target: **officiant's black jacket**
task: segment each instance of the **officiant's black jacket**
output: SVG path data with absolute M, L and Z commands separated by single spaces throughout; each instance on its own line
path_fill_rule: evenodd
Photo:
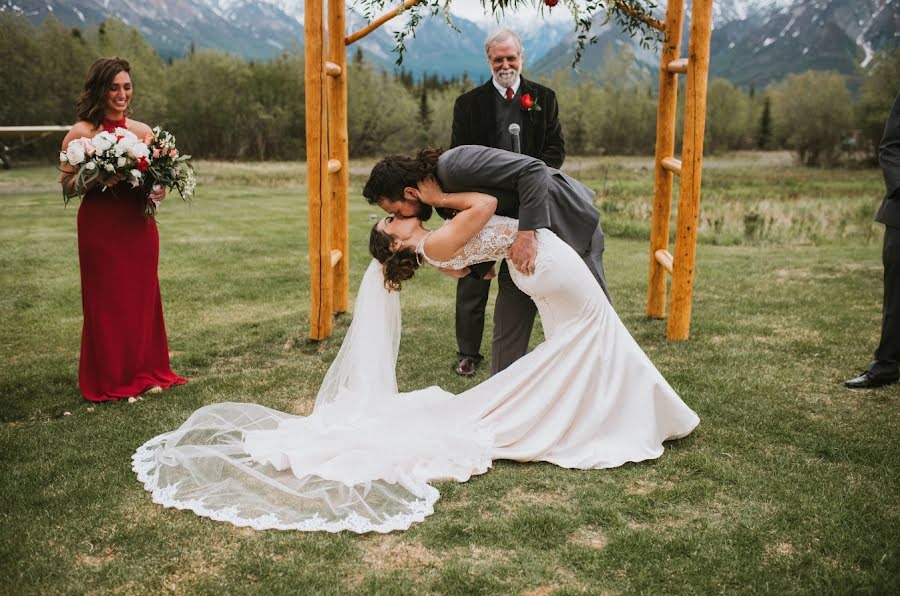
M 883 201 L 876 216 L 876 221 L 895 228 L 900 228 L 900 94 L 898 94 L 894 101 L 879 148 L 879 161 L 885 181 L 886 191 Z
M 530 93 L 540 107 L 540 111 L 532 110 L 523 115 L 521 135 L 521 153 L 539 158 L 550 167 L 558 168 L 562 165 L 565 155 L 565 143 L 558 115 L 558 104 L 554 91 L 548 88 L 521 77 L 516 102 L 524 93 Z M 483 145 L 489 147 L 498 147 L 495 102 L 495 97 L 498 93 L 490 78 L 486 83 L 458 97 L 455 103 L 450 148 L 462 145 Z

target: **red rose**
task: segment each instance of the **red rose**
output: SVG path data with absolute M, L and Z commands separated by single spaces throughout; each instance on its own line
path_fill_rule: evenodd
M 138 162 L 136 166 L 139 171 L 141 172 L 145 172 L 149 167 L 149 163 L 147 159 L 148 158 L 142 157 Z
M 521 105 L 522 109 L 526 110 L 530 110 L 534 108 L 534 103 L 533 99 L 529 93 L 525 93 L 521 95 Z
M 546 5 L 551 8 L 557 5 L 558 4 L 558 0 L 544 0 L 545 5 Z

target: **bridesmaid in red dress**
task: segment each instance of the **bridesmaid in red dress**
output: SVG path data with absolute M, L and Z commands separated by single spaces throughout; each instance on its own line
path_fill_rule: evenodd
M 77 218 L 83 311 L 83 325 L 79 371 L 79 386 L 84 397 L 91 401 L 107 401 L 133 397 L 143 393 L 155 393 L 188 381 L 171 371 L 158 276 L 159 238 L 155 220 L 144 215 L 145 201 L 165 199 L 165 188 L 149 194 L 124 182 L 120 174 L 91 183 L 82 199 Z M 80 97 L 76 123 L 63 141 L 63 152 L 72 139 L 93 136 L 104 130 L 112 132 L 118 127 L 126 128 L 141 138 L 151 132 L 150 126 L 126 117 L 133 92 L 128 61 L 117 58 L 101 58 L 91 66 Z M 72 167 L 63 166 L 62 184 L 71 184 Z

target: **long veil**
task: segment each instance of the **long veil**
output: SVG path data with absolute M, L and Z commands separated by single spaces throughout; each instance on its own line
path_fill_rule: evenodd
M 440 494 L 428 481 L 443 478 L 463 481 L 490 468 L 493 434 L 474 415 L 453 407 L 452 395 L 436 387 L 405 394 L 397 393 L 396 369 L 401 327 L 399 296 L 384 289 L 382 267 L 373 259 L 364 275 L 354 307 L 354 317 L 338 354 L 323 380 L 311 416 L 295 416 L 251 403 L 220 403 L 199 408 L 179 429 L 150 439 L 133 455 L 133 468 L 155 502 L 240 526 L 266 529 L 383 532 L 406 528 L 430 514 Z
M 341 397 L 375 389 L 391 394 L 397 394 L 396 367 L 402 326 L 399 293 L 388 291 L 384 286 L 383 270 L 379 262 L 373 258 L 364 274 L 355 303 L 353 319 L 337 356 L 330 366 L 318 392 L 315 404 L 316 409 L 337 402 Z

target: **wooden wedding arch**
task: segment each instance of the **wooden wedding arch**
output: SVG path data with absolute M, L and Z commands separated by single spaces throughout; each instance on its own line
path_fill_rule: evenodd
M 693 0 L 688 55 L 681 58 L 684 0 L 668 0 L 665 21 L 646 18 L 645 22 L 665 34 L 660 64 L 654 193 L 651 227 L 647 317 L 664 319 L 666 308 L 667 274 L 672 274 L 672 292 L 667 334 L 669 340 L 686 340 L 689 335 L 695 269 L 712 11 L 712 0 Z M 334 314 L 347 312 L 349 300 L 349 236 L 348 217 L 349 197 L 346 48 L 420 1 L 409 0 L 346 37 L 346 12 L 344 0 L 327 1 L 327 34 L 325 29 L 324 0 L 305 1 L 305 63 L 309 241 L 311 287 L 310 338 L 320 340 L 331 336 Z M 674 156 L 677 95 L 677 75 L 687 76 L 681 160 Z M 675 174 L 680 180 L 674 255 L 669 252 L 669 225 Z M 628 5 L 618 6 L 628 12 Z

